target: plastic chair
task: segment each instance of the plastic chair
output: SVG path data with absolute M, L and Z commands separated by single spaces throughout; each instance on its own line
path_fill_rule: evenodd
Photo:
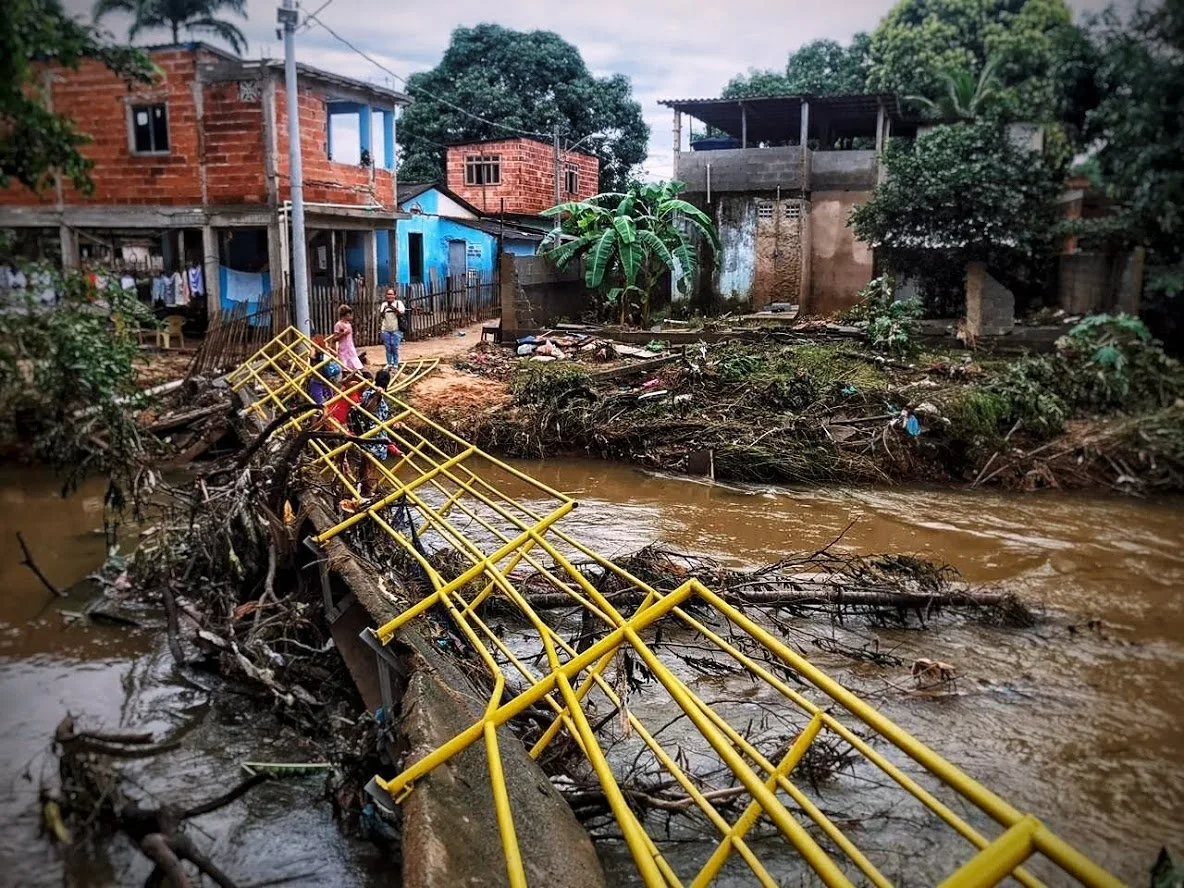
M 170 349 L 173 337 L 177 339 L 180 347 L 184 349 L 185 343 L 183 333 L 183 327 L 185 320 L 184 316 L 178 315 L 169 315 L 164 320 L 163 326 L 157 330 L 157 341 L 159 346 L 164 349 Z

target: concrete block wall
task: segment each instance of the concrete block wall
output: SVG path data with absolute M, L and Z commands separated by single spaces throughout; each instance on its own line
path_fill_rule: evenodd
M 877 153 L 873 150 L 846 150 L 842 151 L 810 151 L 809 187 L 811 191 L 836 191 L 843 190 L 870 191 L 876 184 L 878 172 Z
M 711 167 L 711 193 L 733 191 L 742 192 L 775 191 L 778 187 L 785 191 L 801 191 L 804 187 L 805 177 L 803 154 L 800 148 L 793 147 L 754 149 L 736 149 L 696 152 L 692 151 L 679 153 L 676 158 L 676 178 L 687 184 L 687 193 L 707 193 L 707 166 Z
M 503 254 L 499 266 L 502 316 L 501 325 L 503 337 L 525 335 L 553 325 L 563 319 L 575 322 L 594 306 L 593 297 L 585 287 L 582 269 L 578 263 L 561 270 L 557 269 L 545 258 L 536 256 L 528 257 Z
M 554 151 L 552 145 L 527 137 L 451 146 L 446 151 L 446 176 L 448 188 L 483 212 L 495 213 L 503 210 L 512 214 L 535 215 L 554 205 Z M 584 200 L 599 192 L 599 160 L 593 156 L 577 152 L 568 152 L 563 155 L 560 166 L 560 201 Z M 465 160 L 471 156 L 497 156 L 500 165 L 499 183 L 495 185 L 471 185 L 465 183 Z M 564 170 L 573 166 L 578 172 L 578 190 L 574 193 L 566 192 Z

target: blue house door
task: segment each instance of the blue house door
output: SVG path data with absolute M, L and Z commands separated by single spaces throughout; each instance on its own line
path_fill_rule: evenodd
M 448 265 L 448 274 L 450 278 L 463 277 L 467 274 L 467 244 L 465 241 L 453 240 L 449 242 Z

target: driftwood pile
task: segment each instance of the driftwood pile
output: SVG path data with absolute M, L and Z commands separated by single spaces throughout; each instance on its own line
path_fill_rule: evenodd
M 145 886 L 159 886 L 167 883 L 174 888 L 186 888 L 195 884 L 181 864 L 185 860 L 222 888 L 235 888 L 236 883 L 210 860 L 183 831 L 187 821 L 223 808 L 269 778 L 268 774 L 253 775 L 225 793 L 200 804 L 184 808 L 166 803 L 154 808 L 145 807 L 127 797 L 115 760 L 153 756 L 177 748 L 179 741 L 154 742 L 151 734 L 77 731 L 74 718 L 67 716 L 59 723 L 54 736 L 54 747 L 59 757 L 60 790 L 55 796 L 43 791 L 42 804 L 43 821 L 47 832 L 62 844 L 69 844 L 76 838 L 68 824 L 73 823 L 90 838 L 103 833 L 121 832 L 155 864 Z

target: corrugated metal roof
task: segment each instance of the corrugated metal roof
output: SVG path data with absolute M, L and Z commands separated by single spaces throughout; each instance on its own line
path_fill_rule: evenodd
M 812 136 L 818 133 L 822 123 L 835 135 L 874 135 L 878 115 L 881 106 L 889 118 L 899 121 L 904 119 L 897 96 L 889 93 L 870 93 L 832 96 L 792 95 L 733 98 L 704 98 L 659 100 L 660 104 L 686 114 L 738 139 L 746 133 L 749 145 L 763 143 L 781 143 L 787 140 L 795 141 L 799 138 L 803 105 L 809 105 L 809 123 Z

